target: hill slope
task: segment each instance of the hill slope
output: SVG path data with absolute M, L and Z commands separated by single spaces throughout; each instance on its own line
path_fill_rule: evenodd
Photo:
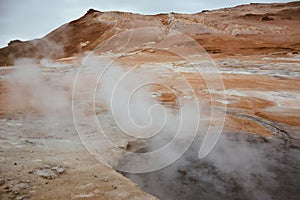
M 117 33 L 127 29 L 145 27 L 160 27 L 185 33 L 193 38 L 206 49 L 209 53 L 224 56 L 240 54 L 245 55 L 250 55 L 272 53 L 292 53 L 297 54 L 300 50 L 300 1 L 287 3 L 277 4 L 251 4 L 211 11 L 204 11 L 194 14 L 179 14 L 175 13 L 169 14 L 145 15 L 121 12 L 101 12 L 91 9 L 82 17 L 62 26 L 40 39 L 28 41 L 11 41 L 7 47 L 0 49 L 0 66 L 11 65 L 15 58 L 26 57 L 41 58 L 45 57 L 55 59 L 66 57 L 92 49 L 99 44 Z

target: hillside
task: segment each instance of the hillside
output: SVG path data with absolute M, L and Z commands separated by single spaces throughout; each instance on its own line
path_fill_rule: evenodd
M 62 26 L 40 39 L 29 41 L 11 41 L 7 47 L 0 49 L 0 65 L 4 66 L 11 65 L 15 58 L 26 57 L 58 59 L 64 57 L 68 57 L 92 49 L 114 35 L 128 29 L 146 27 L 161 27 L 170 30 L 175 30 L 186 34 L 193 38 L 211 54 L 216 54 L 222 56 L 247 55 L 260 55 L 268 53 L 280 53 L 285 54 L 289 53 L 298 54 L 300 50 L 300 28 L 298 24 L 300 23 L 300 1 L 283 4 L 251 4 L 211 11 L 204 11 L 194 14 L 182 14 L 174 13 L 170 14 L 144 15 L 120 12 L 102 12 L 91 9 L 82 17 Z
M 90 9 L 84 16 L 63 25 L 42 38 L 29 41 L 12 41 L 0 51 L 0 199 L 95 199 L 112 200 L 143 199 L 147 200 L 166 199 L 184 200 L 189 199 L 230 200 L 235 199 L 298 200 L 300 179 L 300 54 L 300 0 L 291 3 L 252 4 L 190 14 L 175 13 L 151 15 L 120 12 L 103 12 Z

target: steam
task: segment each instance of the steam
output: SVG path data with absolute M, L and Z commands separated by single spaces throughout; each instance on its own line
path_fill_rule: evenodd
M 247 199 L 275 199 L 274 195 L 280 186 L 278 179 L 277 173 L 282 170 L 280 167 L 276 169 L 280 171 L 273 171 L 275 166 L 281 165 L 272 156 L 273 152 L 269 145 L 271 144 L 262 144 L 257 136 L 248 136 L 241 134 L 238 139 L 234 133 L 230 134 L 223 134 L 217 145 L 209 155 L 204 159 L 199 160 L 197 157 L 197 151 L 199 147 L 199 141 L 194 143 L 190 149 L 177 161 L 168 167 L 155 172 L 142 174 L 126 174 L 126 176 L 133 180 L 144 190 L 162 199 Z M 248 142 L 246 138 L 253 138 L 258 140 L 254 143 Z
M 24 58 L 16 60 L 14 66 L 15 68 L 11 74 L 6 78 L 6 82 L 8 87 L 9 93 L 7 97 L 7 104 L 12 112 L 17 112 L 25 114 L 25 115 L 33 112 L 42 115 L 46 117 L 56 117 L 63 116 L 70 112 L 70 102 L 71 104 L 70 95 L 63 89 L 65 88 L 63 85 L 51 83 L 48 76 L 45 76 L 42 71 L 40 65 L 36 64 L 38 62 L 33 59 Z
M 74 85 L 74 99 L 80 99 L 80 102 L 75 101 L 73 109 L 78 131 L 87 148 L 103 162 L 113 166 L 120 171 L 133 172 L 145 172 L 157 170 L 168 165 L 178 159 L 191 144 L 197 132 L 200 121 L 200 103 L 194 99 L 185 99 L 181 96 L 178 96 L 178 109 L 171 108 L 162 104 L 159 99 L 153 98 L 154 86 L 161 85 L 171 92 L 169 87 L 155 78 L 157 74 L 147 72 L 139 66 L 133 67 L 129 69 L 121 66 L 116 63 L 112 63 L 103 57 L 90 54 L 84 61 L 83 65 L 78 74 L 76 83 Z M 147 145 L 147 152 L 141 153 L 137 153 L 127 150 L 126 144 L 119 144 L 122 139 L 132 142 Z M 91 115 L 89 119 L 82 112 L 90 108 L 90 103 L 97 105 L 103 109 L 96 117 L 97 122 Z M 80 124 L 85 120 L 92 122 L 89 129 L 98 129 L 99 132 L 93 136 L 86 134 L 86 127 Z M 120 165 L 118 162 L 120 155 L 127 160 Z M 97 145 L 96 141 L 106 141 L 105 144 Z M 86 95 L 82 99 L 83 91 Z M 106 153 L 100 154 L 96 152 L 104 152 Z M 100 126 L 94 125 L 98 122 Z M 117 147 L 121 145 L 123 149 Z M 87 88 L 87 82 L 90 84 Z M 134 148 L 139 149 L 136 145 Z
M 38 61 L 42 58 L 47 59 L 56 59 L 64 57 L 64 49 L 63 44 L 66 40 L 66 36 L 65 33 L 61 33 L 57 36 L 56 40 L 50 35 L 47 36 L 41 39 L 37 39 L 29 41 L 23 42 L 19 40 L 15 40 L 10 42 L 9 45 L 13 46 L 15 50 L 11 52 L 6 54 L 7 58 L 7 63 L 5 64 L 10 64 L 8 65 L 14 64 L 16 60 L 21 59 L 24 57 L 32 58 Z M 68 26 L 65 26 L 66 31 L 68 28 Z M 21 45 L 18 44 L 21 43 Z
M 255 144 L 250 143 L 245 140 L 240 138 L 236 139 L 230 137 L 230 134 L 229 137 L 224 136 L 220 139 L 219 143 L 206 160 L 223 173 L 227 176 L 234 178 L 244 191 L 247 199 L 264 199 L 268 200 L 273 198 L 271 196 L 266 190 L 265 192 L 266 183 L 270 186 L 277 188 L 279 185 L 276 180 L 276 174 L 270 171 L 270 167 L 275 164 L 268 154 L 265 150 L 263 144 L 260 144 L 259 140 L 255 141 L 257 143 Z
M 54 118 L 67 118 L 71 120 L 71 106 L 73 100 L 73 110 L 78 131 L 86 147 L 104 163 L 107 163 L 119 170 L 127 172 L 143 172 L 160 169 L 160 171 L 140 175 L 128 174 L 128 176 L 134 180 L 145 190 L 162 198 L 167 199 L 181 190 L 190 195 L 197 194 L 200 189 L 204 199 L 219 197 L 233 198 L 238 194 L 240 198 L 253 199 L 273 199 L 267 190 L 269 184 L 274 188 L 278 187 L 275 173 L 268 169 L 275 163 L 259 144 L 252 144 L 244 140 L 234 140 L 223 135 L 213 152 L 203 160 L 199 160 L 197 155 L 209 117 L 204 115 L 202 111 L 207 105 L 197 102 L 196 98 L 188 99 L 178 96 L 175 109 L 164 105 L 157 99 L 152 97 L 153 90 L 153 83 L 158 84 L 157 74 L 147 74 L 140 68 L 127 69 L 115 63 L 111 63 L 111 58 L 89 54 L 82 64 L 80 69 L 74 70 L 74 64 L 69 65 L 70 72 L 60 74 L 59 68 L 67 68 L 67 65 L 44 60 L 41 65 L 37 60 L 27 59 L 20 59 L 15 62 L 15 69 L 7 78 L 6 82 L 9 90 L 7 103 L 12 111 L 25 114 L 38 113 L 47 119 Z M 136 142 L 135 151 L 144 148 L 144 153 L 135 153 L 128 150 L 130 144 Z M 167 190 L 157 183 L 169 184 L 174 190 Z M 179 160 L 168 167 L 163 169 L 183 154 L 189 147 L 189 149 Z M 72 90 L 73 84 L 77 77 L 77 82 L 74 86 L 74 93 Z M 47 69 L 55 68 L 54 73 Z M 80 72 L 76 77 L 76 70 Z M 184 184 L 177 184 L 180 180 Z

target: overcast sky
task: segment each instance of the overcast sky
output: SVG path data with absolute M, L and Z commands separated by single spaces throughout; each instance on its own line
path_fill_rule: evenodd
M 42 37 L 59 26 L 72 20 L 80 17 L 85 14 L 88 9 L 91 8 L 102 11 L 110 11 L 114 10 L 139 13 L 150 14 L 174 12 L 189 13 L 195 13 L 207 9 L 214 9 L 248 3 L 255 2 L 260 3 L 283 2 L 288 2 L 293 0 L 287 1 L 283 0 L 230 0 L 226 1 L 220 0 L 140 0 L 0 0 L 0 47 L 6 46 L 9 41 L 14 39 L 27 40 Z

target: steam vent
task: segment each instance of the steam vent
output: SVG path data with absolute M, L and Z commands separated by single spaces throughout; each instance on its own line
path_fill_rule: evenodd
M 0 50 L 0 199 L 33 200 L 81 199 L 124 200 L 130 199 L 155 200 L 297 200 L 300 194 L 300 1 L 285 3 L 254 3 L 212 10 L 200 10 L 193 14 L 183 14 L 191 12 L 176 12 L 176 7 L 168 13 L 140 14 L 134 9 L 134 13 L 117 11 L 105 5 L 70 9 L 65 9 L 64 17 L 80 9 L 82 17 L 64 24 L 40 38 L 29 40 L 10 32 L 14 24 L 4 25 L 0 32 L 0 38 L 9 35 L 10 39 Z M 35 24 L 36 12 L 32 12 L 20 33 L 30 32 L 35 35 L 41 27 L 52 26 L 56 18 L 64 16 L 51 14 L 51 19 L 38 17 L 45 25 Z M 8 10 L 1 15 L 4 23 L 17 15 L 17 5 L 12 11 L 8 1 L 2 5 Z M 19 29 L 25 24 L 16 19 Z M 180 9 L 188 8 L 189 0 Z M 124 3 L 113 3 L 116 8 Z M 50 13 L 52 4 L 48 4 Z M 64 19 L 74 19 L 70 16 Z

